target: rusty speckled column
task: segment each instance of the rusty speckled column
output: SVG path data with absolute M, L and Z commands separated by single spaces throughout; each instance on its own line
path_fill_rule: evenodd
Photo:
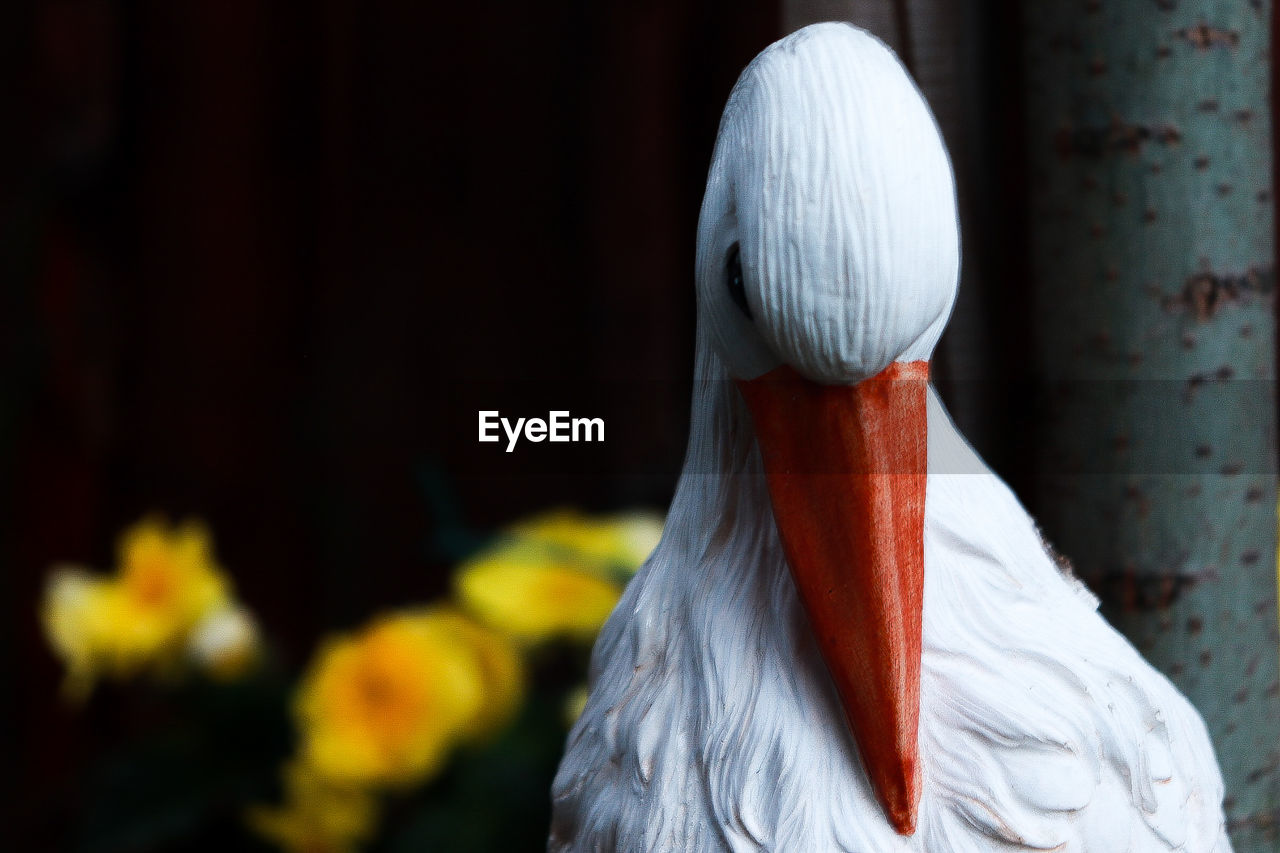
M 1048 536 L 1103 598 L 1106 615 L 1191 698 L 1206 718 L 1226 780 L 1228 821 L 1237 851 L 1275 850 L 1280 818 L 1280 684 L 1276 604 L 1275 348 L 1269 26 L 1270 0 L 1187 2 L 1183 0 L 1053 0 L 1024 5 L 1035 371 L 1042 383 L 1038 510 Z

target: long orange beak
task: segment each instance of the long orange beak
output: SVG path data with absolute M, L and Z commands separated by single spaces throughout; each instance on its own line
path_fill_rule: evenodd
M 914 834 L 921 788 L 918 754 L 918 728 L 922 632 L 923 542 L 927 455 L 926 399 L 929 362 L 895 363 L 878 375 L 853 386 L 824 386 L 806 379 L 786 365 L 755 379 L 737 382 L 751 413 L 765 469 L 775 518 L 790 569 L 878 799 L 896 830 L 904 835 Z

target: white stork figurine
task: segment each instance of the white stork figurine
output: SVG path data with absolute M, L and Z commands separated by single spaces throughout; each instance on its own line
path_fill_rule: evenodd
M 970 851 L 1227 852 L 1221 778 L 1203 722 L 1188 702 L 1097 614 L 1097 600 L 1051 560 L 1031 518 L 958 433 L 927 380 L 927 363 L 956 297 L 959 256 L 953 177 L 939 132 L 921 96 L 890 50 L 852 25 L 820 24 L 801 30 L 766 49 L 738 79 L 722 119 L 700 219 L 697 264 L 699 323 L 691 435 L 684 468 L 660 544 L 630 585 L 601 634 L 593 655 L 590 699 L 572 732 L 553 790 L 552 851 L 813 851 L 966 853 Z

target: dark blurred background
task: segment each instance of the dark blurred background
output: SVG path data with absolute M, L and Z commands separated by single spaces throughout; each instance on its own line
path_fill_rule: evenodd
M 957 167 L 965 234 L 965 287 L 935 372 L 959 422 L 991 463 L 1037 510 L 1026 395 L 1033 375 L 1022 8 L 1010 0 L 971 3 L 579 2 L 486 5 L 334 0 L 298 4 L 45 0 L 0 9 L 3 132 L 0 136 L 0 672 L 4 827 L 35 849 L 52 849 L 78 809 L 72 781 L 91 754 L 147 722 L 109 697 L 77 712 L 58 699 L 59 670 L 40 637 L 35 607 L 50 562 L 110 563 L 115 532 L 151 509 L 210 521 L 222 560 L 290 663 L 301 664 L 321 633 L 445 590 L 452 556 L 438 539 L 442 524 L 483 532 L 530 511 L 565 504 L 600 510 L 667 502 L 683 455 L 694 328 L 692 281 L 695 223 L 720 110 L 738 72 L 766 44 L 809 20 L 858 17 L 899 51 L 935 107 Z M 606 419 L 608 442 L 587 448 L 524 444 L 511 454 L 474 440 L 478 408 L 528 417 L 555 408 Z

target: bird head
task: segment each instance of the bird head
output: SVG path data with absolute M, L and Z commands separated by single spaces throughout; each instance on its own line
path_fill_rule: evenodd
M 887 816 L 901 834 L 914 832 L 921 786 L 917 744 L 920 672 L 928 362 L 955 300 L 959 262 L 959 242 L 953 173 L 936 124 L 918 89 L 891 51 L 875 38 L 848 24 L 817 24 L 771 45 L 742 72 L 723 114 L 700 216 L 697 261 L 698 302 L 712 344 L 747 404 L 766 473 L 775 521 L 796 586 L 845 712 L 860 758 Z

